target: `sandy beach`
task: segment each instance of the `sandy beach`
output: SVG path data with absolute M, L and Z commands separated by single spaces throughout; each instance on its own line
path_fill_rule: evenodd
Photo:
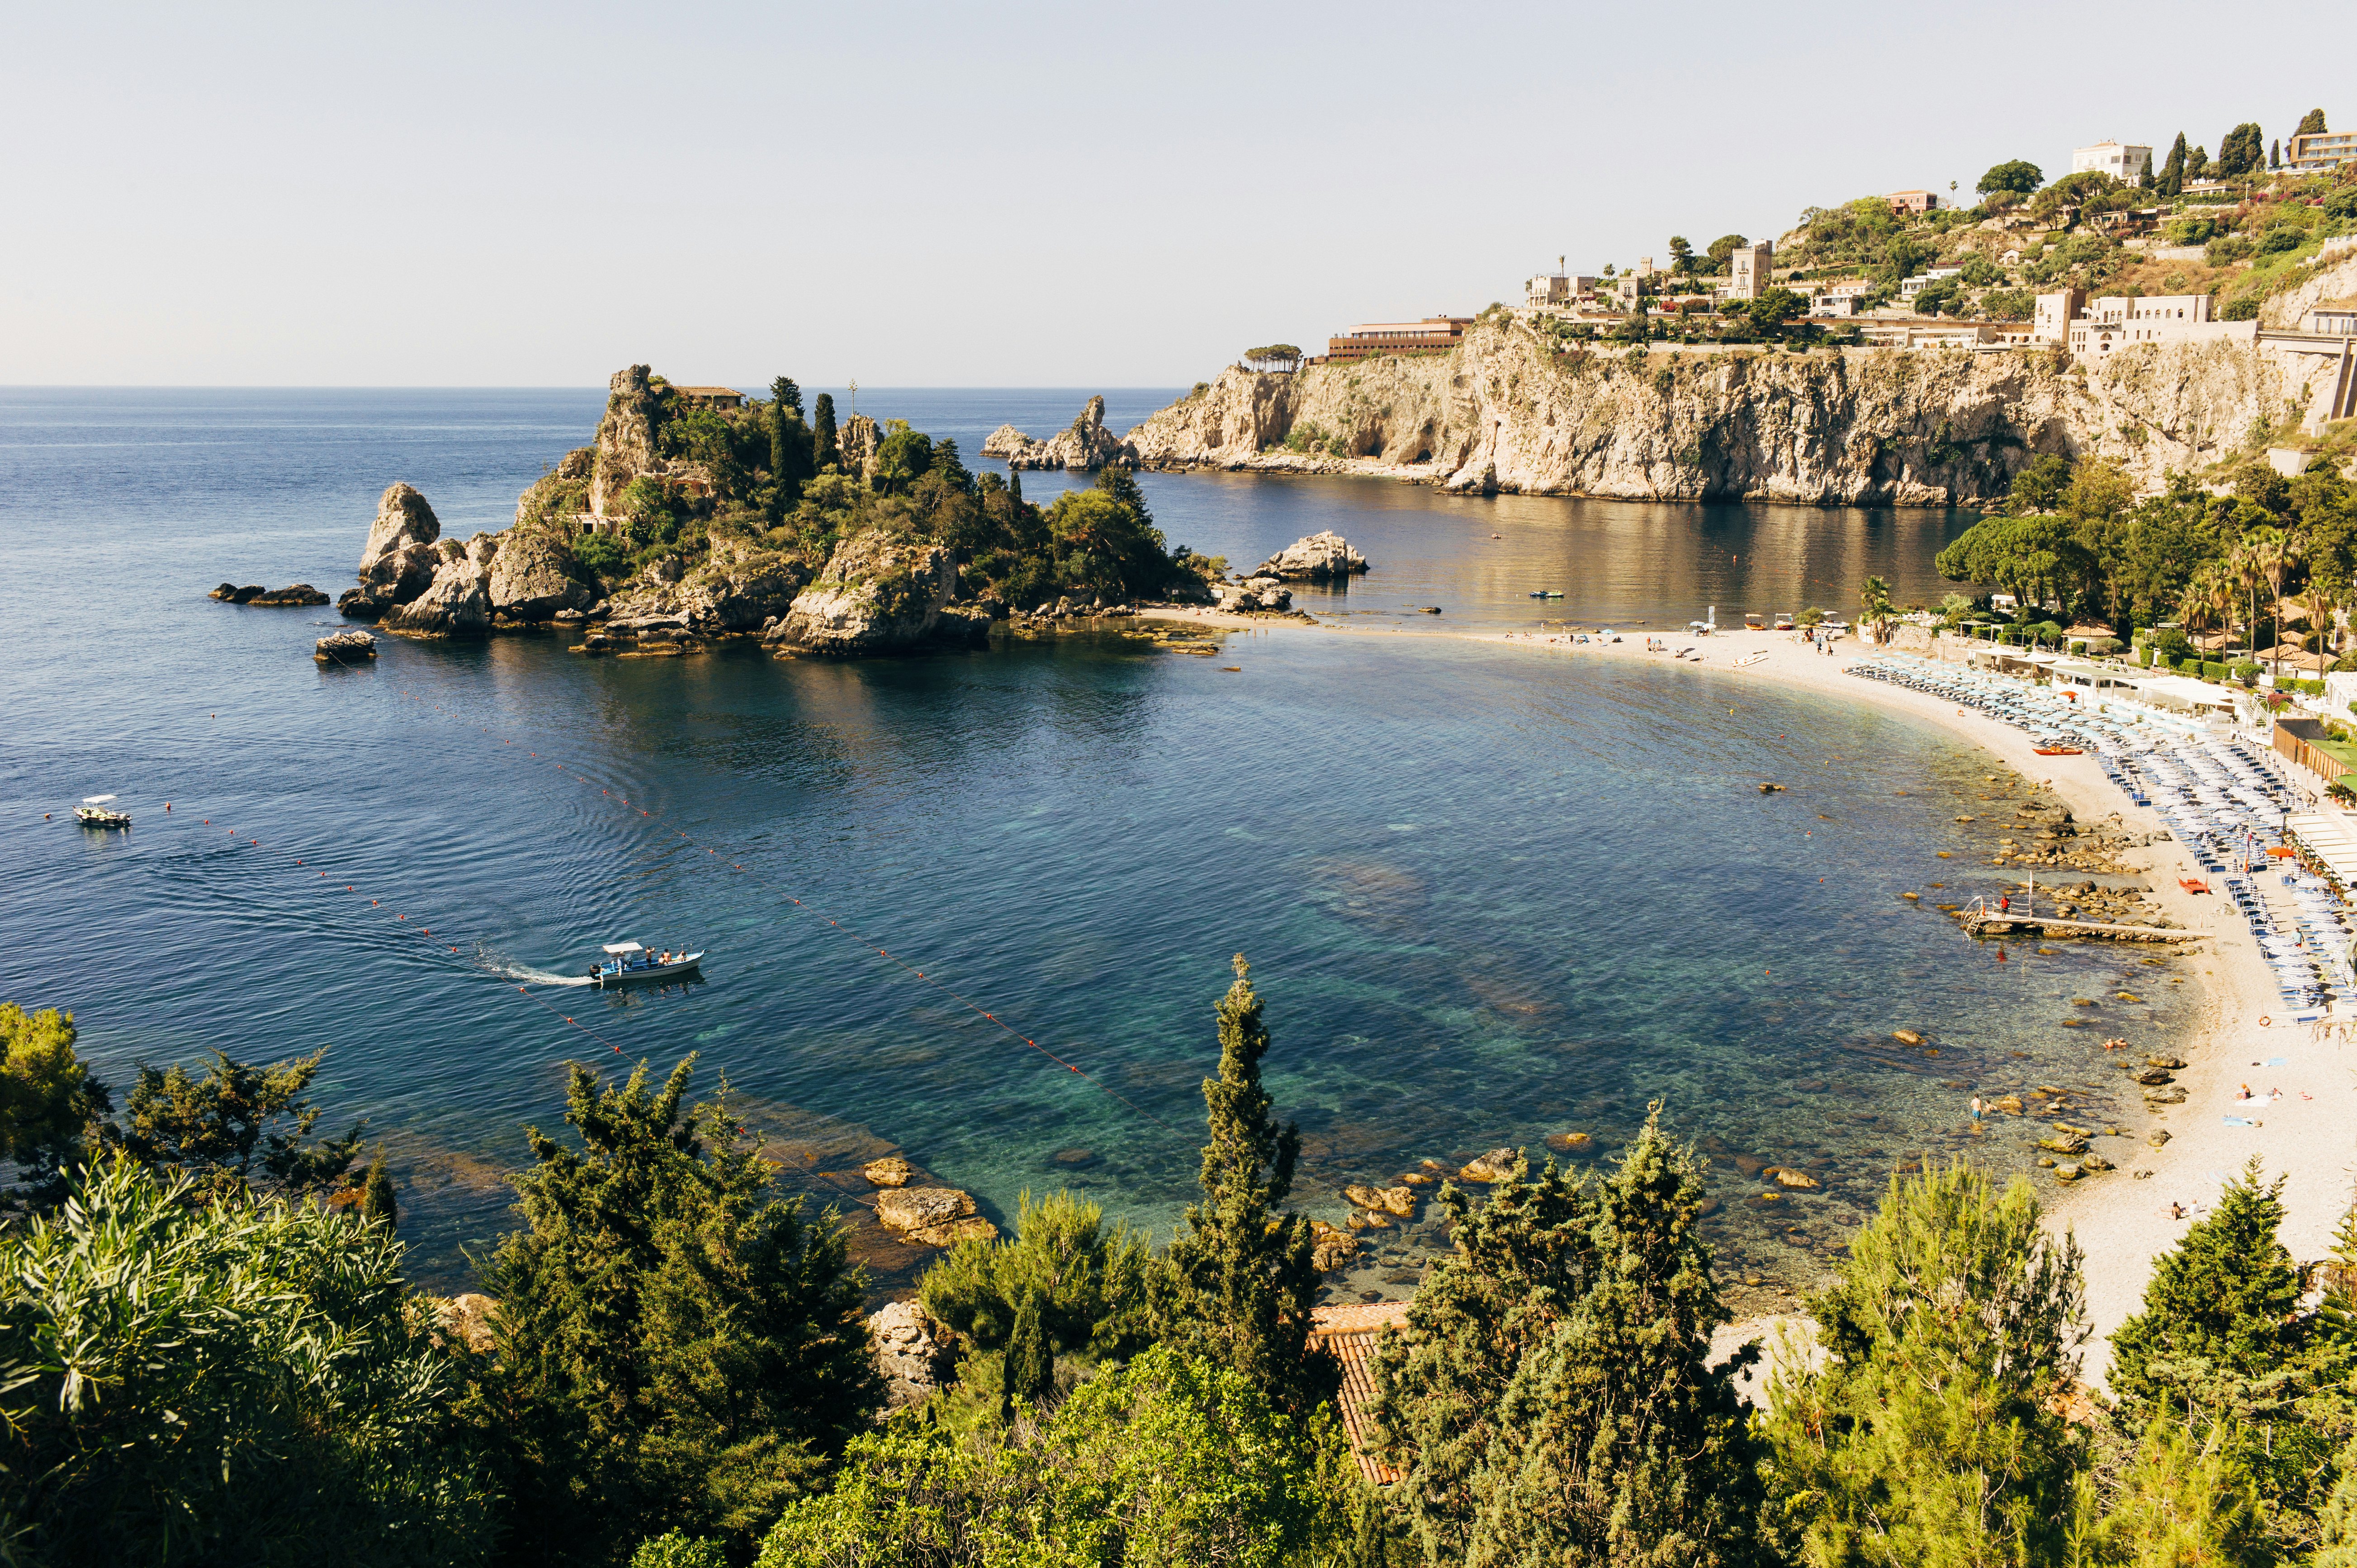
M 2108 1363 L 2107 1335 L 2137 1309 L 2154 1262 L 2212 1201 L 2221 1183 L 2257 1154 L 2269 1177 L 2287 1174 L 2282 1240 L 2297 1260 L 2321 1260 L 2352 1195 L 2352 1135 L 2330 1110 L 2352 1093 L 2349 1047 L 2283 1018 L 2272 974 L 2231 901 L 2181 890 L 2178 877 L 2207 875 L 2174 842 L 2159 842 L 2120 857 L 2147 881 L 2169 918 L 2212 935 L 2170 966 L 2201 987 L 2191 1035 L 2176 1046 L 2190 1065 L 2178 1076 L 2186 1101 L 2120 1124 L 2122 1135 L 2093 1144 L 2118 1168 L 2067 1187 L 2041 1176 L 2039 1185 L 2050 1226 L 2071 1230 L 2084 1251 L 2090 1328 L 2085 1377 L 2099 1385 Z M 1865 703 L 1941 728 L 1990 753 L 1994 763 L 2050 789 L 2082 822 L 2115 817 L 2131 832 L 2166 832 L 2158 813 L 2136 806 L 2104 777 L 2093 757 L 2039 757 L 2029 735 L 1991 716 L 1903 688 L 1844 673 L 1875 651 L 1846 640 L 1829 657 L 1788 633 L 1733 629 L 1675 643 L 1702 650 L 1698 669 L 1733 686 L 1767 684 Z M 1668 654 L 1648 654 L 1641 629 L 1619 643 L 1573 643 L 1559 633 L 1475 634 L 1364 625 L 1340 626 L 1181 610 L 1151 613 L 1222 629 L 1296 630 L 1307 635 L 1449 636 L 1528 650 L 1533 657 L 1671 662 Z M 2130 1037 L 2135 1059 L 2171 1043 Z M 2171 1135 L 2158 1150 L 2146 1142 L 2156 1125 Z M 2245 1082 L 2266 1104 L 2233 1099 Z M 1734 660 L 1760 652 L 1767 656 L 1738 669 Z M 1981 868 L 1991 887 L 2002 875 Z

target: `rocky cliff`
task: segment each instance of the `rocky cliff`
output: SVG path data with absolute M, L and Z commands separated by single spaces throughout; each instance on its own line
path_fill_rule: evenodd
M 2290 390 L 2275 361 L 2236 345 L 2138 346 L 2086 372 L 2052 349 L 1817 351 L 1558 349 L 1523 322 L 1494 317 L 1477 324 L 1451 354 L 1330 363 L 1284 375 L 1230 369 L 1215 382 L 1157 413 L 1125 436 L 1145 467 L 1375 473 L 1459 489 L 1686 500 L 1741 499 L 1824 505 L 1952 505 L 2002 497 L 2016 472 L 2040 454 L 2104 456 L 2155 489 L 2169 471 L 2206 466 L 2238 446 L 2256 419 L 2282 417 Z
M 982 456 L 1004 459 L 1012 469 L 1068 469 L 1092 471 L 1116 464 L 1135 464 L 1137 459 L 1133 447 L 1103 427 L 1104 399 L 1093 395 L 1070 427 L 1046 441 L 1035 441 L 1009 424 L 997 428 L 984 443 Z

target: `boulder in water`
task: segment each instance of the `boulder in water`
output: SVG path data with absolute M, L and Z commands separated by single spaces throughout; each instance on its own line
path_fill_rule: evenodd
M 380 623 L 384 629 L 414 637 L 480 637 L 488 634 L 491 626 L 491 604 L 481 570 L 474 560 L 463 553 L 439 565 L 425 592 L 381 615 Z
M 376 639 L 369 633 L 355 628 L 338 632 L 318 639 L 315 646 L 315 659 L 318 663 L 344 666 L 372 660 L 377 657 Z
M 1481 1155 L 1461 1167 L 1458 1174 L 1460 1179 L 1487 1184 L 1508 1179 L 1512 1176 L 1520 1155 L 1519 1150 L 1512 1147 L 1501 1147 Z
M 1004 459 L 1011 468 L 1093 470 L 1115 465 L 1136 466 L 1137 456 L 1133 446 L 1103 428 L 1104 402 L 1101 395 L 1092 397 L 1070 427 L 1046 441 L 1032 441 L 1011 425 L 1003 425 L 984 443 L 983 456 Z
M 1369 562 L 1336 532 L 1324 531 L 1299 540 L 1262 564 L 1254 575 L 1289 580 L 1325 580 L 1347 577 L 1370 571 Z
M 385 489 L 361 557 L 358 587 L 346 593 L 339 603 L 340 612 L 352 618 L 377 620 L 389 610 L 420 597 L 433 586 L 441 560 L 439 521 L 423 495 L 405 483 L 396 482 Z

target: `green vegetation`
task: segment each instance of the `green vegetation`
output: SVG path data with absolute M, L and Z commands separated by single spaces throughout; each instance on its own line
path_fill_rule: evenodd
M 1286 1210 L 1299 1150 L 1261 1078 L 1272 1041 L 1243 961 L 1219 1009 L 1220 1073 L 1208 1080 L 1201 1197 L 1162 1252 L 1069 1192 L 1021 1199 L 1012 1238 L 958 1243 L 919 1281 L 918 1297 L 960 1364 L 946 1388 L 886 1418 L 861 1317 L 864 1282 L 835 1221 L 779 1199 L 726 1096 L 690 1107 L 691 1058 L 658 1085 L 642 1065 L 619 1084 L 572 1069 L 563 1138 L 533 1132 L 515 1230 L 483 1266 L 491 1337 L 471 1348 L 404 1284 L 382 1150 L 349 1201 L 258 1178 L 271 1134 L 129 1147 L 121 1129 L 63 1110 L 104 1102 L 73 1058 L 70 1019 L 0 1009 L 27 1074 L 71 1091 L 33 1096 L 39 1143 L 113 1146 L 0 1232 L 0 1536 L 11 1564 L 296 1563 L 661 1568 L 1306 1564 L 1318 1568 L 1493 1568 L 1544 1563 L 1818 1568 L 1984 1563 L 2040 1568 L 2357 1563 L 2357 1320 L 2341 1284 L 2303 1311 L 2300 1273 L 2278 1239 L 2282 1187 L 2252 1165 L 2157 1265 L 2139 1312 L 2114 1336 L 2110 1400 L 2076 1389 L 2084 1331 L 2080 1251 L 2043 1226 L 2031 1188 L 1959 1165 L 1895 1176 L 1811 1311 L 1818 1354 L 1780 1349 L 1764 1410 L 1736 1397 L 1760 1346 L 1712 1364 L 1710 1337 L 1727 1319 L 1706 1234 L 1706 1161 L 1652 1114 L 1619 1158 L 1591 1176 L 1523 1160 L 1483 1193 L 1439 1188 L 1452 1243 L 1372 1357 L 1368 1457 L 1400 1478 L 1371 1486 L 1343 1432 L 1335 1364 L 1306 1341 L 1315 1286 L 1304 1219 Z M 200 1128 L 253 1121 L 208 1112 L 236 1088 L 302 1122 L 312 1058 L 256 1070 L 220 1056 L 184 1094 Z M 2335 1240 L 2338 1281 L 2357 1277 L 2357 1210 Z
M 2291 639 L 2276 631 L 2287 619 L 2306 618 L 2320 649 L 2329 609 L 2357 604 L 2357 490 L 2329 461 L 2312 462 L 2308 472 L 2287 481 L 2252 454 L 2232 467 L 2230 494 L 2213 495 L 2180 477 L 2167 493 L 2137 500 L 2125 473 L 2098 460 L 2073 466 L 2059 456 L 2043 456 L 2018 474 L 2006 510 L 1974 525 L 1939 554 L 1939 570 L 1952 580 L 1996 585 L 2029 603 L 2058 600 L 2065 613 L 2120 627 L 2178 619 L 2190 628 L 2239 631 L 2244 648 L 2263 650 Z

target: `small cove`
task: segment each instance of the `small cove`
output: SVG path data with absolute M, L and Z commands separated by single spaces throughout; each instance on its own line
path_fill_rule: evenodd
M 1706 671 L 1608 666 L 1434 639 L 1234 633 L 1220 661 L 1169 657 L 1086 636 L 982 654 L 845 665 L 774 661 L 746 647 L 691 660 L 580 660 L 547 636 L 447 648 L 393 642 L 375 670 L 320 671 L 307 657 L 317 612 L 235 610 L 201 597 L 220 579 L 343 585 L 382 486 L 417 483 L 456 534 L 504 524 L 518 489 L 594 425 L 598 393 L 38 393 L 0 397 L 0 486 L 21 555 L 0 596 L 0 685 L 17 724 L 0 768 L 0 830 L 18 875 L 0 899 L 9 1000 L 72 1008 L 102 1077 L 219 1046 L 251 1060 L 326 1047 L 328 1121 L 366 1113 L 404 1172 L 404 1228 L 421 1279 L 452 1286 L 502 1228 L 524 1122 L 556 1122 L 563 1065 L 584 1043 L 529 1001 L 288 874 L 291 858 L 393 890 L 490 961 L 571 973 L 613 936 L 711 946 L 709 983 L 664 996 L 566 994 L 564 1007 L 659 1069 L 692 1048 L 728 1079 L 800 1187 L 850 1203 L 857 1160 L 896 1149 L 1006 1219 L 1020 1192 L 1070 1184 L 1159 1234 L 1192 1193 L 1214 1003 L 1242 950 L 1269 1004 L 1272 1090 L 1305 1133 L 1304 1203 L 1339 1221 L 1340 1187 L 1575 1130 L 1608 1155 L 1656 1100 L 1714 1155 L 1717 1236 L 1738 1277 L 1805 1282 L 1900 1165 L 1960 1148 L 1968 1095 L 2104 1084 L 2085 1031 L 2060 1028 L 2073 996 L 2154 995 L 2105 1019 L 2156 1043 L 2183 1025 L 2163 990 L 2125 983 L 2136 953 L 1975 946 L 1900 895 L 1968 875 L 1964 829 L 1986 768 L 1973 748 L 1863 707 L 1726 688 Z M 1566 590 L 1552 616 L 1634 622 L 1850 602 L 1865 572 L 1935 598 L 1930 559 L 1958 521 L 1919 515 L 1453 497 L 1374 481 L 1146 475 L 1147 494 L 1170 538 L 1244 564 L 1318 527 L 1337 527 L 1377 562 L 1372 579 L 1304 604 L 1358 620 L 1411 600 L 1443 603 L 1451 626 L 1529 625 L 1531 585 Z M 872 934 L 1088 1071 L 1111 1095 L 986 1028 L 752 883 L 678 847 L 682 831 Z M 1063 393 L 862 393 L 863 406 L 978 445 L 1002 417 L 1041 434 L 1070 416 Z M 128 839 L 92 839 L 40 816 L 98 789 L 123 792 L 140 822 Z M 1429 1222 L 1404 1251 L 1373 1252 L 1348 1289 L 1404 1289 Z M 1824 1185 L 1765 1205 L 1739 1163 L 1798 1165 Z M 920 1255 L 875 1245 L 879 1281 L 904 1281 Z M 1990 1135 L 1998 1165 L 2029 1162 L 2019 1122 Z M 574 774 L 520 765 L 516 751 L 564 758 Z M 207 815 L 263 846 L 199 831 Z M 1034 499 L 1068 481 L 1027 474 Z

